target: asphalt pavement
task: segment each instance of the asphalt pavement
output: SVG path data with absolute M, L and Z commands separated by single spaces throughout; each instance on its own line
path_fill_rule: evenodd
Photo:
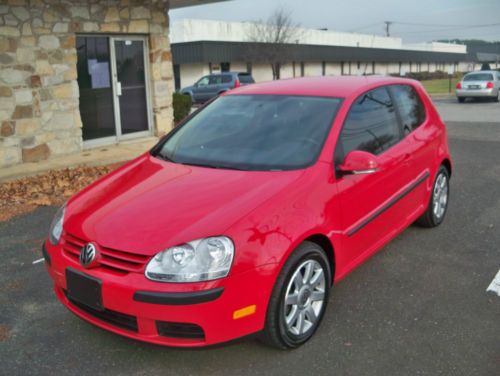
M 56 208 L 41 208 L 32 213 L 0 224 L 0 308 L 0 374 L 21 375 L 232 375 L 486 375 L 500 375 L 500 297 L 485 290 L 500 268 L 500 119 L 500 103 L 465 104 L 467 111 L 449 100 L 436 100 L 438 107 L 445 119 L 456 110 L 466 113 L 459 121 L 448 121 L 449 138 L 455 165 L 451 182 L 451 199 L 446 219 L 440 227 L 430 230 L 411 226 L 386 247 L 334 287 L 323 323 L 313 339 L 301 348 L 287 352 L 270 349 L 252 338 L 210 349 L 188 350 L 168 348 L 137 342 L 103 331 L 75 317 L 57 301 L 43 263 L 31 263 L 41 257 L 39 249 Z M 481 115 L 485 111 L 495 113 L 485 121 Z

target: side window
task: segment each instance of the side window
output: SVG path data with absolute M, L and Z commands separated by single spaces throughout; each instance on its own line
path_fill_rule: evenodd
M 341 163 L 345 155 L 351 151 L 355 150 L 366 151 L 376 155 L 381 153 L 397 143 L 401 138 L 400 130 L 392 101 L 386 88 L 384 87 L 372 90 L 358 97 L 351 107 L 344 123 L 339 139 L 335 153 L 335 163 Z
M 223 75 L 222 78 L 222 83 L 230 83 L 232 80 L 232 76 L 228 75 Z
M 393 85 L 395 86 L 390 86 L 396 106 L 398 107 L 402 122 L 405 135 L 416 129 L 424 122 L 426 115 L 424 106 L 419 96 L 413 87 L 406 85 Z
M 210 76 L 209 83 L 209 85 L 217 85 L 221 83 L 221 75 L 212 75 L 214 76 Z
M 198 86 L 204 86 L 208 85 L 209 81 L 209 76 L 205 76 L 201 78 L 197 83 Z

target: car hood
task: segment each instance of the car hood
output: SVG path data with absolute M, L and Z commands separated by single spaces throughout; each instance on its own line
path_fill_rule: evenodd
M 260 205 L 279 193 L 302 175 L 304 171 L 269 172 L 228 170 L 207 168 L 176 164 L 154 158 L 149 153 L 140 157 L 96 182 L 82 191 L 69 201 L 66 208 L 64 228 L 68 233 L 89 241 L 94 241 L 104 247 L 146 255 L 152 255 L 168 247 L 207 236 L 222 235 L 231 225 Z

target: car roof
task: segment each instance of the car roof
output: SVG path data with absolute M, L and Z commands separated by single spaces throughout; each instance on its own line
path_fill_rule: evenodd
M 474 71 L 466 73 L 465 76 L 471 74 L 475 74 L 488 73 L 490 74 L 499 73 L 498 71 L 494 70 L 482 70 L 480 71 Z
M 261 95 L 293 95 L 316 96 L 321 96 L 343 98 L 358 94 L 375 87 L 384 85 L 397 84 L 416 84 L 415 80 L 385 76 L 374 76 L 320 76 L 278 80 L 244 86 L 230 91 L 227 95 L 248 95 L 252 94 Z

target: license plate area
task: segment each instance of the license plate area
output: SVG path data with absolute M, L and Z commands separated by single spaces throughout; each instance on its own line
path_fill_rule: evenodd
M 71 268 L 66 268 L 66 275 L 67 293 L 69 298 L 96 310 L 104 310 L 102 302 L 102 281 L 98 279 Z
M 479 89 L 482 87 L 479 85 L 469 85 L 468 88 L 471 89 Z

